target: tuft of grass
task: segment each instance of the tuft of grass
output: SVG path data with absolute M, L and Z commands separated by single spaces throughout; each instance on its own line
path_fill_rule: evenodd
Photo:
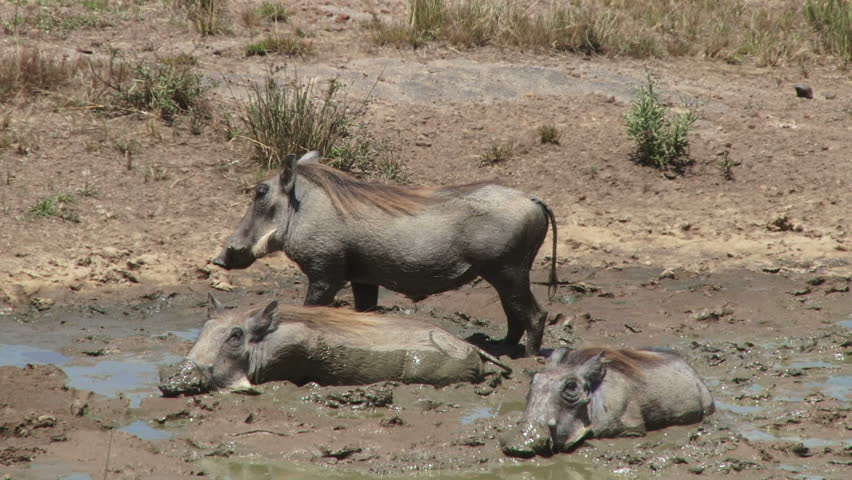
M 286 37 L 275 36 L 273 37 L 267 37 L 257 42 L 249 44 L 246 48 L 246 56 L 264 56 L 268 54 L 279 54 L 289 56 L 303 56 L 311 52 L 311 45 L 300 38 L 285 36 Z
M 0 101 L 6 101 L 16 96 L 27 98 L 39 93 L 53 91 L 69 83 L 80 69 L 80 63 L 71 62 L 63 58 L 58 59 L 45 53 L 36 47 L 21 47 L 13 49 L 0 57 Z
M 514 156 L 514 142 L 507 142 L 505 143 L 495 143 L 488 146 L 479 156 L 481 166 L 491 166 L 508 161 Z
M 288 20 L 289 14 L 285 4 L 281 2 L 266 1 L 256 8 L 256 13 L 258 17 L 272 22 L 283 23 Z
M 182 12 L 191 23 L 197 32 L 204 36 L 214 35 L 228 31 L 226 14 L 227 10 L 227 0 L 174 0 L 173 4 L 176 9 Z
M 275 79 L 274 72 L 269 70 L 263 83 L 250 83 L 247 101 L 240 102 L 239 115 L 244 127 L 245 136 L 255 145 L 255 159 L 268 169 L 280 168 L 282 158 L 289 153 L 302 153 L 316 149 L 326 156 L 336 144 L 347 135 L 353 120 L 354 111 L 341 96 L 340 85 L 332 81 L 324 92 L 311 81 L 303 81 L 296 76 L 283 84 Z
M 207 95 L 209 88 L 201 74 L 196 72 L 194 65 L 188 58 L 179 56 L 165 59 L 126 61 L 121 60 L 115 52 L 108 65 L 100 75 L 93 67 L 92 71 L 98 80 L 112 90 L 109 103 L 103 108 L 121 111 L 142 112 L 155 112 L 165 121 L 172 122 L 178 114 L 198 115 L 209 110 Z
M 30 207 L 30 214 L 35 217 L 56 217 L 68 222 L 75 223 L 79 223 L 79 214 L 70 206 L 77 201 L 72 194 L 64 193 L 45 197 L 39 200 Z
M 550 124 L 546 124 L 539 127 L 537 130 L 541 144 L 551 144 L 558 145 L 561 135 L 559 131 L 554 125 Z
M 678 115 L 672 114 L 659 98 L 654 80 L 648 73 L 646 84 L 638 89 L 630 110 L 625 117 L 627 135 L 637 143 L 637 150 L 633 158 L 639 163 L 651 165 L 664 170 L 672 167 L 679 169 L 684 167 L 689 145 L 687 135 L 699 117 L 695 106 L 685 105 L 685 111 Z
M 724 179 L 728 181 L 734 180 L 733 167 L 741 165 L 740 162 L 733 160 L 729 157 L 729 151 L 724 150 L 721 155 L 722 158 L 718 160 L 717 165 L 721 172 Z
M 122 139 L 113 139 L 112 144 L 113 149 L 120 153 L 123 157 L 128 156 L 134 156 L 142 152 L 142 146 L 140 142 L 134 139 L 120 138 Z
M 408 171 L 401 157 L 399 143 L 372 134 L 362 118 L 365 113 L 366 101 L 362 103 L 351 102 L 342 94 L 343 86 L 333 79 L 324 90 L 311 81 L 303 81 L 295 76 L 283 83 L 274 79 L 274 71 L 269 70 L 263 84 L 250 84 L 248 100 L 238 102 L 239 118 L 244 126 L 238 130 L 231 122 L 227 122 L 227 135 L 247 138 L 255 147 L 254 158 L 265 171 L 278 168 L 286 154 L 318 150 L 336 168 L 363 177 L 402 183 L 408 182 Z
M 819 36 L 820 42 L 827 51 L 837 55 L 846 63 L 852 62 L 852 3 L 848 0 L 808 0 L 804 7 L 804 13 L 807 20 Z

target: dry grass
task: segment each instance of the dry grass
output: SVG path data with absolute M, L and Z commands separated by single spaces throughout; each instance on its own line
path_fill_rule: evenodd
M 738 63 L 748 59 L 760 65 L 774 65 L 826 53 L 848 62 L 850 57 L 852 10 L 849 0 L 811 0 L 805 3 L 795 0 L 753 1 L 739 0 L 579 0 L 574 2 L 519 0 L 409 0 L 408 21 L 385 22 L 375 19 L 366 26 L 376 44 L 418 48 L 430 42 L 443 42 L 456 47 L 469 48 L 490 45 L 531 50 L 635 57 L 697 56 Z
M 537 130 L 539 137 L 540 143 L 545 144 L 551 144 L 558 145 L 560 142 L 561 133 L 555 126 L 550 124 L 540 126 Z
M 510 141 L 505 143 L 495 143 L 488 145 L 479 157 L 481 166 L 491 166 L 505 162 L 513 158 L 515 147 L 514 143 Z
M 819 36 L 820 43 L 825 50 L 842 58 L 845 63 L 852 62 L 852 3 L 848 0 L 809 0 L 804 7 L 805 16 Z
M 56 90 L 70 83 L 82 66 L 78 62 L 74 62 L 47 54 L 35 47 L 18 46 L 10 49 L 0 57 L 0 101 L 7 101 L 15 97 L 28 98 L 40 93 Z
M 228 31 L 227 9 L 227 0 L 173 0 L 173 4 L 174 8 L 183 13 L 198 33 L 204 36 L 208 36 L 223 33 Z
M 279 54 L 292 57 L 295 56 L 303 56 L 312 52 L 311 44 L 302 39 L 291 36 L 268 36 L 258 41 L 250 44 L 246 48 L 246 56 L 264 56 L 270 54 Z
M 366 102 L 350 102 L 343 93 L 343 85 L 336 81 L 331 81 L 326 88 L 318 88 L 314 82 L 301 80 L 295 75 L 282 82 L 275 79 L 275 71 L 270 69 L 263 84 L 251 83 L 248 100 L 237 100 L 243 134 L 237 135 L 249 140 L 255 148 L 254 158 L 266 171 L 280 167 L 282 159 L 289 153 L 301 153 L 316 149 L 328 159 L 331 166 L 364 177 L 399 183 L 408 182 L 408 172 L 400 155 L 400 142 L 377 136 L 370 132 L 362 118 L 366 111 Z
M 332 147 L 347 135 L 353 120 L 350 108 L 336 83 L 332 83 L 323 91 L 310 81 L 304 81 L 295 76 L 289 81 L 281 82 L 275 79 L 274 71 L 270 70 L 263 83 L 250 83 L 247 101 L 238 101 L 239 115 L 244 127 L 245 136 L 255 147 L 255 159 L 267 169 L 279 168 L 282 160 L 288 153 L 302 153 L 316 149 L 325 155 L 331 152 Z
M 195 70 L 196 59 L 190 55 L 182 54 L 164 58 L 128 60 L 121 57 L 115 52 L 107 64 L 92 64 L 90 71 L 91 81 L 88 98 L 101 98 L 101 102 L 97 107 L 104 110 L 126 113 L 156 114 L 167 122 L 173 122 L 178 115 L 185 114 L 190 116 L 193 121 L 209 118 L 209 104 L 207 96 L 209 86 L 202 75 Z

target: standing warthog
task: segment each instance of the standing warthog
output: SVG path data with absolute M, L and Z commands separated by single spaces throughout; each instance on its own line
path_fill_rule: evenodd
M 507 344 L 516 345 L 526 331 L 527 354 L 537 354 L 540 348 L 546 316 L 530 290 L 529 277 L 531 266 L 546 235 L 549 221 L 553 229 L 553 250 L 550 275 L 551 294 L 556 285 L 556 226 L 554 214 L 543 201 L 527 194 L 500 185 L 481 183 L 438 188 L 404 187 L 364 182 L 344 173 L 318 163 L 319 153 L 311 152 L 298 159 L 290 154 L 280 175 L 257 185 L 251 205 L 214 263 L 227 269 L 247 268 L 257 259 L 271 252 L 281 250 L 300 267 L 309 279 L 305 305 L 328 305 L 347 281 L 351 282 L 356 310 L 367 311 L 376 308 L 379 285 L 401 293 L 417 301 L 430 295 L 458 288 L 480 276 L 497 290 L 508 321 Z
M 709 392 L 699 377 L 680 356 L 670 351 L 591 348 L 570 351 L 566 348 L 559 348 L 549 357 L 544 371 L 533 376 L 523 420 L 516 429 L 501 439 L 502 449 L 507 455 L 525 457 L 567 451 L 587 437 L 642 436 L 646 431 L 670 426 L 695 423 L 714 411 L 714 404 Z
M 300 385 L 312 381 L 327 385 L 356 385 L 387 381 L 430 384 L 440 386 L 452 383 L 481 381 L 484 376 L 483 358 L 508 371 L 512 370 L 492 356 L 441 329 L 421 321 L 321 307 L 281 306 L 273 301 L 262 309 L 226 311 L 211 294 L 208 298 L 208 318 L 191 350 L 183 362 L 160 370 L 160 389 L 165 396 L 202 393 L 213 390 L 246 390 L 253 384 L 276 380 L 288 380 Z

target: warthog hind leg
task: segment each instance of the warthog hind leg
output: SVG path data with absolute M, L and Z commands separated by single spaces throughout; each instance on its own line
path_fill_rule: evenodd
M 503 270 L 493 273 L 483 273 L 483 278 L 491 284 L 498 292 L 505 313 L 507 317 L 508 328 L 505 343 L 512 345 L 518 344 L 524 332 L 527 332 L 526 347 L 526 355 L 538 355 L 541 346 L 546 313 L 541 308 L 530 290 L 528 271 L 508 270 Z
M 351 283 L 355 305 L 355 310 L 361 312 L 373 311 L 377 308 L 378 294 L 378 286 L 374 285 L 357 283 Z

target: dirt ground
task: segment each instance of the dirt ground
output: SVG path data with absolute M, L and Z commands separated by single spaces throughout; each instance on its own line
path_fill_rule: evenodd
M 559 276 L 564 283 L 550 303 L 541 284 L 534 291 L 556 320 L 546 330 L 545 345 L 671 346 L 684 354 L 707 382 L 720 409 L 700 425 L 667 429 L 639 439 L 592 440 L 574 453 L 529 460 L 504 458 L 496 440 L 522 410 L 529 376 L 542 359 L 508 359 L 517 373 L 501 382 L 443 388 L 391 385 L 351 388 L 265 384 L 259 396 L 217 394 L 175 399 L 158 398 L 150 379 L 130 377 L 127 388 L 101 394 L 75 382 L 80 370 L 97 362 L 157 366 L 188 352 L 208 290 L 230 304 L 260 303 L 271 298 L 297 303 L 304 294 L 304 276 L 282 255 L 271 255 L 244 271 L 225 272 L 209 263 L 244 211 L 257 174 L 246 142 L 227 140 L 220 117 L 195 136 L 184 118 L 171 125 L 146 116 L 110 117 L 47 97 L 1 104 L 13 145 L 0 151 L 0 328 L 0 434 L 0 474 L 13 478 L 101 478 L 168 478 L 203 475 L 213 478 L 310 478 L 334 471 L 353 478 L 376 474 L 406 475 L 423 471 L 462 478 L 679 478 L 687 476 L 749 478 L 848 478 L 852 463 L 852 317 L 850 233 L 852 226 L 852 83 L 849 72 L 829 62 L 809 68 L 733 65 L 699 59 L 637 60 L 545 55 L 487 48 L 465 51 L 433 46 L 413 51 L 371 46 L 360 23 L 371 15 L 403 12 L 403 2 L 290 2 L 293 23 L 308 31 L 315 53 L 299 59 L 244 57 L 244 45 L 264 32 L 244 29 L 202 40 L 158 2 L 142 3 L 136 15 L 104 28 L 75 30 L 64 37 L 35 31 L 0 38 L 4 51 L 20 41 L 71 56 L 108 56 L 111 47 L 142 56 L 191 53 L 212 82 L 216 112 L 229 110 L 247 81 L 261 79 L 270 60 L 316 80 L 341 79 L 354 97 L 374 94 L 367 116 L 374 131 L 400 139 L 413 184 L 446 185 L 491 178 L 544 198 L 557 214 Z M 668 176 L 629 161 L 633 146 L 622 126 L 633 92 L 650 71 L 674 106 L 684 97 L 702 103 L 701 119 L 690 139 L 693 164 L 684 175 Z M 495 291 L 482 282 L 417 303 L 383 290 L 379 302 L 394 315 L 417 315 L 475 342 L 501 338 L 506 324 Z M 97 192 L 72 204 L 80 223 L 31 216 L 30 209 L 40 198 L 83 190 Z M 513 141 L 516 155 L 502 164 L 483 168 L 477 158 L 487 146 Z M 559 145 L 541 145 L 535 129 L 553 123 L 562 133 Z M 732 180 L 724 180 L 718 165 L 724 151 L 736 162 Z M 130 165 L 114 145 L 132 141 L 137 145 Z M 813 100 L 796 98 L 794 84 L 813 86 Z M 543 248 L 532 279 L 546 279 Z M 6 19 L 14 6 L 6 2 L 0 12 Z

